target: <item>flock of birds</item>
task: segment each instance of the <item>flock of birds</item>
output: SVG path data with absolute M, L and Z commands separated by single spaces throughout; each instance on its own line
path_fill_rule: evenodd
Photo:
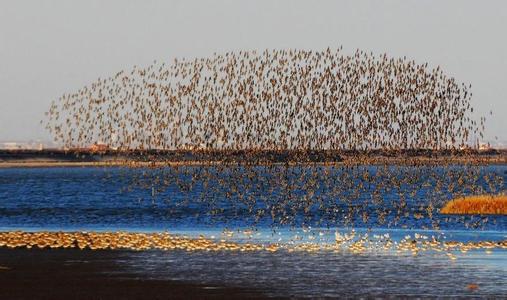
M 382 165 L 348 165 L 344 164 L 330 165 L 313 164 L 297 165 L 212 165 L 126 169 L 120 173 L 125 185 L 125 191 L 138 195 L 141 202 L 161 205 L 174 220 L 180 219 L 203 224 L 229 227 L 242 226 L 254 227 L 261 226 L 302 228 L 317 227 L 357 227 L 371 228 L 377 226 L 400 228 L 440 229 L 451 228 L 446 224 L 463 224 L 464 228 L 482 228 L 487 224 L 494 226 L 498 220 L 493 216 L 440 215 L 439 210 L 450 199 L 469 194 L 497 194 L 504 190 L 504 174 L 487 170 L 478 164 L 460 167 L 436 165 L 406 165 L 402 166 Z
M 388 234 L 371 236 L 367 234 L 359 235 L 353 232 L 344 236 L 338 233 L 336 241 L 329 243 L 298 242 L 274 243 L 238 242 L 228 241 L 226 235 L 219 238 L 209 239 L 202 236 L 195 238 L 170 234 L 166 232 L 160 233 L 95 232 L 0 232 L 0 247 L 17 248 L 49 248 L 56 249 L 60 248 L 67 249 L 72 248 L 98 250 L 111 249 L 147 250 L 152 249 L 164 250 L 205 251 L 267 251 L 271 252 L 284 251 L 290 252 L 297 251 L 311 252 L 324 251 L 349 251 L 354 253 L 395 251 L 397 253 L 410 253 L 414 256 L 426 251 L 441 252 L 452 260 L 456 260 L 458 252 L 465 253 L 471 250 L 483 250 L 490 255 L 494 249 L 507 249 L 507 240 L 499 241 L 463 242 L 446 241 L 438 237 L 425 235 L 416 233 L 412 236 L 408 235 L 398 241 L 393 240 Z
M 502 174 L 487 172 L 472 163 L 460 168 L 449 166 L 444 162 L 435 167 L 412 159 L 397 167 L 386 164 L 374 166 L 361 166 L 359 156 L 370 151 L 443 150 L 457 150 L 476 145 L 484 129 L 484 117 L 474 121 L 470 86 L 458 82 L 439 69 L 404 58 L 391 58 L 384 54 L 379 56 L 358 50 L 351 56 L 329 48 L 323 51 L 279 50 L 229 52 L 192 60 L 176 60 L 170 65 L 155 62 L 146 68 L 135 67 L 129 71 L 121 71 L 111 77 L 98 80 L 74 93 L 65 94 L 49 108 L 46 126 L 58 142 L 68 148 L 83 148 L 100 141 L 121 152 L 136 152 L 149 162 L 153 159 L 152 151 L 182 151 L 225 153 L 229 151 L 244 151 L 246 157 L 256 157 L 260 151 L 301 151 L 304 160 L 305 151 L 333 151 L 354 156 L 346 162 L 337 164 L 302 164 L 274 163 L 245 160 L 250 163 L 221 164 L 214 161 L 201 161 L 198 165 L 156 164 L 137 173 L 128 168 L 126 174 L 133 181 L 124 190 L 147 189 L 151 200 L 162 199 L 170 204 L 169 212 L 176 216 L 183 209 L 198 206 L 204 209 L 195 213 L 213 222 L 242 220 L 253 226 L 263 222 L 272 225 L 310 226 L 365 225 L 412 226 L 417 223 L 429 228 L 441 228 L 442 219 L 433 217 L 444 202 L 458 195 L 473 193 L 497 193 L 505 190 Z M 480 227 L 489 219 L 459 217 L 467 226 Z
M 358 50 L 352 55 L 344 55 L 341 50 L 328 49 L 323 51 L 279 50 L 229 52 L 221 55 L 187 61 L 177 59 L 170 65 L 155 63 L 145 68 L 134 67 L 131 71 L 121 71 L 111 77 L 98 80 L 74 93 L 65 94 L 49 108 L 47 127 L 58 142 L 68 147 L 86 147 L 100 140 L 120 150 L 140 149 L 275 150 L 296 149 L 364 150 L 377 149 L 445 149 L 462 147 L 472 139 L 482 137 L 483 118 L 478 122 L 471 118 L 472 108 L 470 87 L 444 74 L 440 67 L 434 68 L 403 58 L 390 58 L 386 55 L 377 56 Z

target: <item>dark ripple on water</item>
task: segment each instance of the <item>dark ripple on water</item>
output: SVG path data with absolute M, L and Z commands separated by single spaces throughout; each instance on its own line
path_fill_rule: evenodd
M 364 253 L 359 255 L 344 252 L 336 253 L 286 253 L 282 251 L 275 253 L 258 252 L 250 253 L 221 252 L 217 253 L 201 252 L 167 252 L 149 251 L 130 254 L 125 261 L 128 270 L 135 272 L 144 277 L 195 282 L 206 285 L 222 285 L 261 289 L 271 296 L 320 297 L 328 297 L 386 296 L 456 297 L 460 296 L 467 297 L 484 296 L 502 298 L 507 296 L 507 266 L 504 255 L 489 258 L 490 262 L 477 264 L 474 260 L 474 255 L 461 257 L 456 261 L 452 262 L 444 255 L 426 253 L 420 256 Z M 473 291 L 468 288 L 468 284 L 476 284 L 479 288 Z

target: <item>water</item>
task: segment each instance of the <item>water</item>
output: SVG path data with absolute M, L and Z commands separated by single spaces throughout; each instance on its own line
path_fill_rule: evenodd
M 453 197 L 446 187 L 454 181 L 441 168 L 425 169 L 391 167 L 390 172 L 401 178 L 415 178 L 413 182 L 404 182 L 393 176 L 387 178 L 380 176 L 367 182 L 361 177 L 365 169 L 352 171 L 336 169 L 327 174 L 321 169 L 310 175 L 304 174 L 297 167 L 290 174 L 259 168 L 249 173 L 250 179 L 243 173 L 212 170 L 203 175 L 199 168 L 192 167 L 185 172 L 170 169 L 162 170 L 107 168 L 24 168 L 0 169 L 0 228 L 7 229 L 106 230 L 113 229 L 144 231 L 173 230 L 210 230 L 227 227 L 238 228 L 253 226 L 257 228 L 318 227 L 327 228 L 342 227 L 420 229 L 507 231 L 507 218 L 500 216 L 474 216 L 468 217 L 440 215 L 437 210 Z M 483 179 L 485 175 L 491 175 L 503 180 L 496 184 L 495 190 L 506 190 L 507 166 L 489 166 L 478 171 L 477 181 L 460 184 L 464 194 L 471 194 L 470 186 L 487 191 L 491 188 Z M 381 173 L 378 167 L 368 167 L 370 174 Z M 389 188 L 390 180 L 400 186 L 396 189 Z M 373 191 L 377 191 L 379 201 L 372 199 Z M 429 204 L 433 207 L 430 217 L 426 212 Z M 442 187 L 436 192 L 435 185 L 439 180 Z M 156 183 L 166 179 L 166 184 Z M 357 195 L 348 195 L 355 190 Z
M 240 253 L 222 252 L 218 253 L 200 252 L 186 253 L 149 251 L 125 255 L 124 260 L 127 270 L 156 279 L 170 279 L 186 281 L 190 279 L 194 282 L 210 286 L 221 286 L 224 282 L 232 286 L 255 288 L 265 291 L 270 296 L 318 297 L 399 296 L 437 297 L 476 296 L 485 296 L 499 298 L 507 297 L 507 268 L 505 264 L 505 255 L 498 253 L 484 257 L 484 253 L 478 253 L 459 256 L 457 260 L 452 262 L 444 255 L 424 254 L 414 257 L 410 255 L 371 254 L 331 253 L 287 253 L 283 252 L 269 253 Z M 467 284 L 477 284 L 480 288 L 475 291 L 467 290 Z M 476 262 L 479 255 L 480 263 Z
M 166 231 L 193 236 L 204 234 L 209 237 L 261 243 L 296 242 L 332 243 L 335 231 L 347 233 L 352 225 L 358 233 L 383 234 L 388 232 L 395 241 L 408 234 L 421 233 L 442 239 L 462 241 L 507 240 L 507 216 L 471 217 L 445 216 L 438 214 L 438 208 L 452 197 L 447 188 L 453 181 L 443 169 L 435 168 L 419 174 L 420 170 L 401 167 L 390 167 L 400 179 L 407 174 L 418 174 L 415 182 L 399 184 L 408 196 L 401 216 L 388 214 L 383 224 L 376 213 L 379 206 L 395 210 L 398 191 L 385 189 L 381 195 L 382 203 L 372 204 L 369 195 L 379 183 L 374 181 L 360 191 L 354 203 L 359 210 L 351 215 L 346 202 L 341 200 L 348 184 L 357 185 L 361 183 L 360 172 L 351 173 L 347 182 L 340 182 L 344 190 L 332 190 L 333 180 L 310 188 L 303 188 L 308 176 L 299 181 L 299 169 L 278 178 L 275 173 L 259 168 L 249 182 L 233 183 L 242 180 L 236 173 L 224 173 L 209 180 L 199 177 L 198 168 L 190 168 L 184 173 L 175 175 L 171 170 L 89 168 L 22 168 L 0 169 L 0 230 L 89 230 Z M 187 281 L 213 286 L 237 286 L 259 288 L 272 296 L 309 296 L 313 297 L 338 296 L 477 296 L 507 297 L 507 251 L 496 249 L 490 255 L 479 249 L 464 254 L 456 253 L 457 259 L 451 261 L 444 253 L 424 252 L 416 256 L 405 253 L 367 251 L 361 254 L 353 254 L 345 251 L 309 253 L 279 251 L 275 253 L 198 252 L 160 251 L 127 252 L 117 262 L 140 277 Z M 505 190 L 507 166 L 489 166 L 479 170 L 474 185 L 486 191 L 491 188 L 484 176 L 490 174 L 504 179 L 493 188 Z M 307 197 L 311 193 L 324 208 L 315 205 L 305 209 L 297 199 Z M 436 207 L 431 217 L 415 218 L 414 214 L 426 209 L 430 204 Z M 443 178 L 443 192 L 435 193 L 435 185 L 427 183 L 435 180 L 435 173 Z M 297 197 L 290 201 L 283 200 L 288 194 L 281 188 L 291 184 Z M 161 186 L 152 182 L 156 178 L 166 178 L 174 181 Z M 239 194 L 250 195 L 258 201 L 250 202 L 239 198 Z M 330 178 L 343 178 L 339 170 L 332 170 Z M 268 213 L 255 217 L 252 212 L 271 210 L 273 214 Z M 478 284 L 479 289 L 474 291 L 467 289 L 467 284 Z M 371 215 L 367 221 L 362 218 L 362 211 Z M 471 193 L 465 181 L 463 194 Z M 233 234 L 224 235 L 224 228 L 230 229 Z M 366 167 L 375 175 L 377 167 Z M 453 170 L 464 171 L 465 167 L 455 166 Z M 411 185 L 417 187 L 416 193 L 410 193 Z M 255 229 L 247 235 L 242 232 L 251 228 Z M 322 175 L 317 175 L 317 180 L 325 181 Z M 325 210 L 332 205 L 335 211 Z

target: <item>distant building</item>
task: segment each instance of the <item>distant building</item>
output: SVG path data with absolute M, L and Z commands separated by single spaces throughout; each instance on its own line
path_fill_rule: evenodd
M 1 149 L 10 150 L 17 150 L 22 149 L 22 145 L 18 143 L 14 142 L 3 142 L 0 147 Z
M 7 150 L 39 150 L 39 151 L 49 148 L 48 144 L 37 140 L 38 141 L 17 142 L 7 141 L 9 142 L 0 142 L 0 149 Z
M 93 152 L 104 152 L 110 149 L 108 145 L 101 143 L 95 143 L 90 147 L 90 151 Z
M 490 144 L 488 143 L 480 143 L 479 146 L 479 151 L 485 151 L 492 150 L 492 148 Z
M 458 148 L 461 150 L 472 150 L 472 147 L 470 145 L 466 144 L 464 145 L 462 145 Z

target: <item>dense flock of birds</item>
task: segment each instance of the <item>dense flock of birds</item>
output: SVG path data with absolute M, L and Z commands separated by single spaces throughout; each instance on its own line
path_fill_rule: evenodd
M 507 240 L 501 241 L 459 242 L 442 240 L 439 236 L 429 236 L 416 233 L 413 237 L 409 235 L 398 241 L 392 240 L 389 234 L 379 235 L 357 234 L 353 232 L 344 235 L 337 232 L 334 243 L 328 243 L 297 242 L 293 241 L 278 243 L 261 244 L 248 242 L 240 243 L 228 241 L 226 236 L 221 236 L 219 240 L 215 239 L 208 239 L 203 236 L 196 238 L 174 235 L 167 233 L 88 232 L 0 232 L 0 247 L 17 248 L 66 249 L 73 248 L 99 250 L 110 249 L 114 250 L 119 249 L 144 250 L 154 249 L 165 250 L 203 251 L 264 251 L 275 252 L 284 250 L 290 252 L 297 251 L 302 252 L 331 251 L 335 252 L 346 250 L 355 253 L 386 251 L 395 251 L 399 253 L 412 253 L 415 257 L 420 252 L 431 251 L 445 253 L 452 261 L 457 258 L 456 254 L 481 249 L 485 250 L 487 254 L 491 254 L 494 249 L 507 249 Z M 237 233 L 239 234 L 249 236 L 249 232 Z
M 121 152 L 152 150 L 165 151 L 223 152 L 240 150 L 253 157 L 258 151 L 335 151 L 339 153 L 367 153 L 374 150 L 391 151 L 460 149 L 469 145 L 476 146 L 484 129 L 484 117 L 474 121 L 470 87 L 448 76 L 439 67 L 433 68 L 406 58 L 393 58 L 357 50 L 353 55 L 345 55 L 341 49 L 319 51 L 291 50 L 242 51 L 220 54 L 193 60 L 175 59 L 172 64 L 155 63 L 145 68 L 134 67 L 131 71 L 120 71 L 111 77 L 98 80 L 74 93 L 65 94 L 49 108 L 46 126 L 58 142 L 68 148 L 86 147 L 100 141 Z M 169 210 L 175 215 L 198 205 L 203 209 L 195 213 L 213 221 L 248 220 L 251 226 L 264 222 L 274 225 L 311 226 L 363 225 L 382 224 L 408 226 L 422 222 L 428 227 L 439 228 L 441 219 L 434 219 L 434 215 L 445 201 L 459 195 L 474 193 L 496 193 L 504 191 L 503 174 L 488 173 L 472 163 L 457 169 L 444 161 L 437 166 L 411 160 L 395 168 L 387 163 L 374 166 L 362 166 L 353 158 L 339 164 L 310 164 L 248 163 L 222 164 L 216 161 L 200 161 L 198 165 L 162 163 L 144 166 L 140 172 L 126 171 L 132 182 L 125 190 L 140 188 L 147 190 L 152 200 L 162 199 L 171 204 Z M 487 221 L 487 217 L 463 220 L 469 226 L 477 227 Z M 152 155 L 147 153 L 143 158 L 150 163 Z
M 50 106 L 47 126 L 57 141 L 69 147 L 87 146 L 100 140 L 118 149 L 278 149 L 330 149 L 334 150 L 353 149 L 442 149 L 462 146 L 471 139 L 482 136 L 483 117 L 478 123 L 470 118 L 473 111 L 470 101 L 472 94 L 467 86 L 446 75 L 439 67 L 431 69 L 427 65 L 405 59 L 390 58 L 386 55 L 377 56 L 358 50 L 352 56 L 328 49 L 324 51 L 280 50 L 257 52 L 241 51 L 188 61 L 176 60 L 170 65 L 154 63 L 146 68 L 135 67 L 130 71 L 121 71 L 109 78 L 100 79 L 74 93 L 64 95 Z
M 360 227 L 369 228 L 376 226 L 399 228 L 450 229 L 457 224 L 463 224 L 463 228 L 482 228 L 488 223 L 494 227 L 498 219 L 493 216 L 478 216 L 440 215 L 439 210 L 450 199 L 469 194 L 498 194 L 505 189 L 503 174 L 495 170 L 491 171 L 480 165 L 470 165 L 464 166 L 446 165 L 355 165 L 347 164 L 325 165 L 317 164 L 289 165 L 277 164 L 256 166 L 252 165 L 214 165 L 209 165 L 127 169 L 123 171 L 125 190 L 139 196 L 139 201 L 144 204 L 157 204 L 165 207 L 172 220 L 184 220 L 200 224 L 219 225 L 227 227 L 255 226 L 306 228 Z

